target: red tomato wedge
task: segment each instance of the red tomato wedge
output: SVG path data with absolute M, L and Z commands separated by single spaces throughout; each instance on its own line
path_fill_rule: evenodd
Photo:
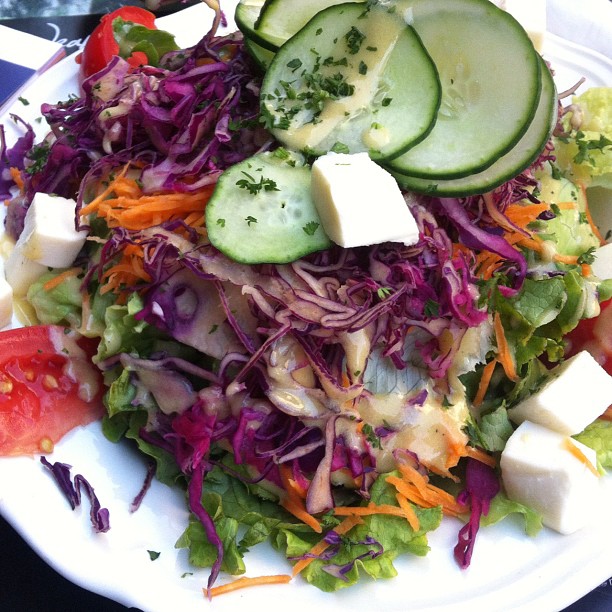
M 567 355 L 570 356 L 582 350 L 587 350 L 610 375 L 612 375 L 612 299 L 601 303 L 601 312 L 598 317 L 589 319 L 582 320 L 576 328 L 565 337 L 569 341 Z
M 104 388 L 101 373 L 91 360 L 96 351 L 97 341 L 86 338 L 61 326 L 47 326 L 39 325 L 11 330 L 0 333 L 0 456 L 27 455 L 52 451 L 55 443 L 74 427 L 87 424 L 102 417 L 104 410 L 102 399 Z
M 77 62 L 81 63 L 81 70 L 83 77 L 87 77 L 105 68 L 113 56 L 119 54 L 119 46 L 114 37 L 112 23 L 116 18 L 142 25 L 150 29 L 155 29 L 155 15 L 147 10 L 134 6 L 125 6 L 103 16 L 100 22 L 88 39 L 82 54 L 77 57 Z M 147 62 L 147 55 L 141 52 L 134 52 L 127 60 L 133 67 Z
M 571 356 L 582 350 L 587 350 L 608 373 L 612 376 L 612 299 L 601 303 L 601 311 L 598 317 L 581 321 L 578 326 L 567 335 L 568 345 L 566 356 Z M 612 403 L 602 417 L 612 421 Z

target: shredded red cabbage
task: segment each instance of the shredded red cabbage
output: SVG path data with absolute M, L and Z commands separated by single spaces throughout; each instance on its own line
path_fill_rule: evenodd
M 93 527 L 96 532 L 101 533 L 107 532 L 110 528 L 109 515 L 108 509 L 102 508 L 92 486 L 82 475 L 78 474 L 71 480 L 70 472 L 71 466 L 67 464 L 59 462 L 50 463 L 43 455 L 40 460 L 43 465 L 49 470 L 60 489 L 64 494 L 70 505 L 73 510 L 81 504 L 81 488 L 83 488 L 90 502 L 90 520 Z
M 458 542 L 454 549 L 454 558 L 462 569 L 469 567 L 480 523 L 480 518 L 488 514 L 491 501 L 501 489 L 499 479 L 494 469 L 481 462 L 470 458 L 466 465 L 465 488 L 458 497 L 459 504 L 470 505 L 470 516 L 468 522 L 463 526 L 458 535 Z

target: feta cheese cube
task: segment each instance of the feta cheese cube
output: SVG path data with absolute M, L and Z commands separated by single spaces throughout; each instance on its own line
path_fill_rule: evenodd
M 573 435 L 579 433 L 603 413 L 612 402 L 612 378 L 587 351 L 581 351 L 552 370 L 549 378 L 540 389 L 532 395 L 508 410 L 508 417 L 516 423 L 521 423 L 528 420 L 566 435 Z
M 36 193 L 25 216 L 24 229 L 17 242 L 17 246 L 22 246 L 23 256 L 32 261 L 45 266 L 60 268 L 69 267 L 84 244 L 87 233 L 83 231 L 75 231 L 75 210 L 76 204 L 74 200 L 42 193 Z
M 589 522 L 593 509 L 597 507 L 601 489 L 600 480 L 595 470 L 596 452 L 567 436 L 525 420 L 510 437 L 502 454 L 500 462 L 503 486 L 509 498 L 532 508 L 541 513 L 545 525 L 563 534 L 568 534 L 578 530 Z
M 537 51 L 542 53 L 546 29 L 546 0 L 490 0 L 498 7 L 512 15 L 523 27 L 532 41 Z
M 19 297 L 25 296 L 30 286 L 44 273 L 48 270 L 48 267 L 39 263 L 33 261 L 25 256 L 23 244 L 16 244 L 9 256 L 6 262 L 5 271 L 6 280 L 12 288 L 13 294 Z
M 419 238 L 418 227 L 394 178 L 385 170 L 372 161 L 367 153 L 347 154 L 329 153 L 318 158 L 313 164 L 311 185 L 313 198 L 325 232 L 334 242 L 346 248 L 383 243 L 388 241 L 401 242 L 407 245 L 415 244 Z
M 602 280 L 612 279 L 612 243 L 608 243 L 598 248 L 594 251 L 594 261 L 591 267 L 593 274 Z

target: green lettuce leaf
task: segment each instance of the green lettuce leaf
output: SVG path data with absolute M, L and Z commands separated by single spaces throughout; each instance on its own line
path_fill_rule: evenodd
M 27 294 L 27 300 L 33 307 L 40 323 L 48 325 L 53 324 L 66 325 L 77 329 L 81 327 L 82 307 L 83 300 L 80 290 L 82 279 L 77 276 L 71 276 L 66 278 L 57 286 L 49 290 L 44 289 L 44 285 L 64 270 L 54 270 L 45 273 L 29 287 Z
M 598 419 L 590 425 L 582 432 L 574 437 L 577 440 L 596 451 L 598 462 L 602 467 L 612 469 L 612 421 Z
M 392 562 L 399 556 L 408 553 L 423 557 L 429 550 L 426 533 L 437 528 L 441 521 L 442 513 L 440 508 L 427 509 L 415 508 L 420 524 L 419 530 L 415 532 L 410 528 L 405 519 L 387 515 L 374 515 L 364 518 L 364 524 L 356 527 L 343 538 L 339 552 L 330 560 L 315 559 L 302 572 L 302 576 L 310 583 L 322 590 L 328 592 L 353 585 L 363 574 L 375 579 L 382 578 L 392 578 L 398 574 Z M 395 489 L 386 482 L 387 473 L 378 477 L 371 490 L 371 501 L 377 504 L 386 504 L 397 505 L 395 497 Z M 283 534 L 284 538 L 279 544 L 284 545 L 288 556 L 302 556 L 310 550 L 313 544 L 311 540 L 295 534 Z M 375 557 L 367 557 L 354 561 L 360 556 L 372 550 L 372 546 L 363 543 L 369 535 L 383 547 L 383 553 Z M 329 565 L 343 566 L 355 562 L 342 580 L 324 570 Z
M 498 493 L 491 503 L 489 513 L 485 516 L 481 516 L 481 526 L 487 526 L 492 525 L 500 521 L 513 514 L 517 514 L 523 517 L 525 532 L 528 536 L 533 537 L 542 529 L 542 519 L 541 515 L 532 509 L 524 505 L 514 501 L 509 500 L 503 493 Z

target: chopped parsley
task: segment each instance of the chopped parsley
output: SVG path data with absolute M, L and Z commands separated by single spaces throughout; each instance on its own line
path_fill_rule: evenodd
M 602 151 L 606 147 L 612 146 L 612 141 L 601 134 L 598 140 L 592 140 L 585 138 L 585 134 L 581 131 L 576 132 L 575 142 L 578 147 L 578 152 L 574 158 L 574 162 L 579 164 L 585 162 L 595 163 L 590 153 L 597 150 Z
M 595 251 L 595 247 L 591 247 L 586 251 L 579 256 L 577 260 L 577 264 L 586 264 L 590 265 L 595 261 L 595 257 L 594 253 Z
M 348 51 L 350 54 L 354 55 L 358 53 L 366 37 L 363 33 L 354 26 L 353 25 L 344 37 L 347 45 Z
M 365 423 L 362 428 L 362 432 L 365 436 L 369 444 L 374 448 L 378 449 L 382 449 L 382 445 L 380 439 L 376 434 L 373 427 L 369 424 Z
M 310 236 L 314 235 L 320 224 L 319 223 L 314 221 L 310 221 L 302 228 L 305 233 Z
M 247 189 L 251 194 L 256 195 L 262 191 L 279 191 L 276 183 L 274 180 L 260 176 L 258 183 L 252 175 L 242 170 L 242 174 L 247 178 L 238 180 L 235 184 L 240 188 Z

